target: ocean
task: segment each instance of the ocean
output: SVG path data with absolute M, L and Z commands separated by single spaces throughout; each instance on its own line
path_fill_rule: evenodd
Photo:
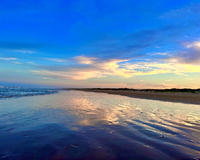
M 163 160 L 176 159 L 200 159 L 200 105 L 167 102 L 126 97 L 125 96 L 71 90 L 67 91 L 48 89 L 44 89 L 13 87 L 0 87 L 0 159 L 16 160 L 25 160 L 40 159 L 44 160 L 85 159 L 89 160 L 92 159 L 121 159 L 125 160 L 130 159 L 159 159 Z

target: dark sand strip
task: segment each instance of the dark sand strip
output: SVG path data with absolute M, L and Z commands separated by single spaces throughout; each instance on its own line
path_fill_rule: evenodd
M 94 92 L 104 93 L 113 94 L 125 96 L 144 99 L 158 100 L 162 101 L 177 102 L 191 104 L 200 104 L 200 96 L 199 94 L 185 93 L 161 93 L 138 91 L 123 91 L 105 90 L 86 90 L 84 89 L 81 91 Z

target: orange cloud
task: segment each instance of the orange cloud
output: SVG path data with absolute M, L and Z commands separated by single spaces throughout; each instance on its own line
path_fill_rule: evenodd
M 86 80 L 90 78 L 99 78 L 104 77 L 109 75 L 114 76 L 118 76 L 126 78 L 128 78 L 139 75 L 148 75 L 159 74 L 172 73 L 181 75 L 185 75 L 185 73 L 200 72 L 200 65 L 186 64 L 179 63 L 176 59 L 172 59 L 167 61 L 153 62 L 137 62 L 133 63 L 129 62 L 128 63 L 129 59 L 111 59 L 106 61 L 106 60 L 103 61 L 96 58 L 87 57 L 83 56 L 79 56 L 74 58 L 77 62 L 79 64 L 85 64 L 89 67 L 83 68 L 72 68 L 71 70 L 61 71 L 42 70 L 32 71 L 33 73 L 47 77 L 48 76 L 54 78 L 65 79 L 82 80 Z

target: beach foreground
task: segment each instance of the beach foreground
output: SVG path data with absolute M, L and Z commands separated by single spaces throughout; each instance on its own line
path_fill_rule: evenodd
M 111 160 L 122 159 L 158 159 L 162 160 L 179 159 L 200 159 L 200 105 L 176 103 L 126 97 L 117 95 L 100 93 L 77 91 L 63 91 L 55 94 L 15 98 L 10 98 L 0 99 L 0 159 L 16 160 L 28 160 L 39 159 L 44 160 L 85 159 L 107 159 Z
M 126 96 L 131 97 L 145 99 L 149 99 L 163 101 L 173 102 L 177 102 L 191 104 L 200 104 L 200 94 L 184 93 L 169 93 L 153 92 L 137 91 L 133 91 L 115 90 L 111 90 L 113 89 L 107 90 L 102 90 L 104 89 L 99 90 L 91 89 L 93 90 L 87 89 L 78 89 L 80 90 L 90 92 L 104 93 L 111 94 Z

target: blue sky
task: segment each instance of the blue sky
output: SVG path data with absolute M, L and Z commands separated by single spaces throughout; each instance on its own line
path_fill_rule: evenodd
M 167 88 L 182 87 L 200 88 L 199 82 L 200 72 L 200 2 L 193 0 L 179 0 L 175 1 L 169 0 L 164 1 L 152 0 L 137 1 L 135 0 L 128 0 L 124 1 L 120 0 L 59 0 L 55 1 L 43 0 L 23 0 L 19 1 L 13 0 L 6 1 L 0 0 L 0 28 L 1 32 L 0 37 L 0 84 L 5 85 L 30 86 L 69 87 L 119 87 L 142 88 Z

